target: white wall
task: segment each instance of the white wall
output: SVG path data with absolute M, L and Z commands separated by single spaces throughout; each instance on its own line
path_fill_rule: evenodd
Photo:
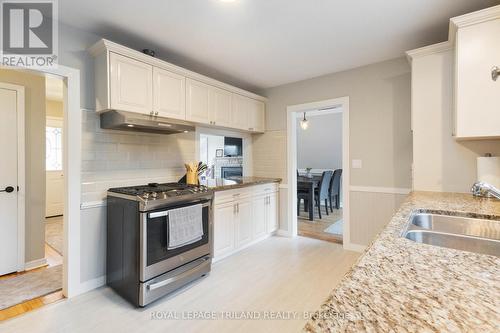
M 412 60 L 412 115 L 413 137 L 413 189 L 421 191 L 457 192 L 469 192 L 471 186 L 476 180 L 476 157 L 489 153 L 500 156 L 500 140 L 468 141 L 457 141 L 452 137 L 453 123 L 453 92 L 454 50 L 449 50 L 416 57 Z
M 303 130 L 300 126 L 300 119 L 297 119 L 297 165 L 299 169 L 311 168 L 314 169 L 338 169 L 342 168 L 342 113 L 337 112 L 335 113 L 328 113 L 323 115 L 319 114 L 312 116 L 307 116 L 309 126 L 307 130 Z

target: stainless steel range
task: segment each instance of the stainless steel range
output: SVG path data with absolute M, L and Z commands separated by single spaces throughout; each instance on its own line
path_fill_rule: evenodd
M 197 186 L 175 183 L 158 184 L 154 183 L 148 185 L 108 189 L 107 208 L 107 284 L 125 298 L 137 306 L 144 306 L 161 297 L 210 272 L 213 250 L 213 213 L 212 208 L 213 192 L 204 186 Z

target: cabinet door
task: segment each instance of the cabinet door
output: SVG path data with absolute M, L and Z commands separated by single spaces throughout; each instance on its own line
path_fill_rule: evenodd
M 153 70 L 152 66 L 130 58 L 113 53 L 110 53 L 110 105 L 112 109 L 148 114 L 152 112 L 153 97 L 152 92 L 152 74 Z
M 186 120 L 201 123 L 210 124 L 209 115 L 209 106 L 210 86 L 206 84 L 190 79 L 186 79 Z
M 186 118 L 185 99 L 186 94 L 185 89 L 185 77 L 156 67 L 153 70 L 153 98 L 154 102 L 153 107 L 153 111 L 158 112 L 158 115 L 171 118 L 184 120 Z
M 249 108 L 250 110 L 248 98 L 237 94 L 232 93 L 232 127 L 234 128 L 248 130 L 249 118 Z
M 249 130 L 255 132 L 265 132 L 265 105 L 263 102 L 255 100 L 249 100 Z
M 211 124 L 220 126 L 231 127 L 232 125 L 231 121 L 232 103 L 232 94 L 225 90 L 214 87 L 210 87 L 210 104 L 209 108 L 210 122 Z
M 253 199 L 253 220 L 254 230 L 253 239 L 257 239 L 267 234 L 267 213 L 266 209 L 267 209 L 268 196 L 258 196 Z
M 279 227 L 278 208 L 278 195 L 277 193 L 273 193 L 268 196 L 268 201 L 266 213 L 267 213 L 267 222 L 268 232 L 272 232 L 276 231 Z
M 236 204 L 232 203 L 219 205 L 214 205 L 214 257 L 216 258 L 224 256 L 232 252 L 235 248 L 235 220 Z
M 500 93 L 500 78 L 494 81 L 491 73 L 494 66 L 500 67 L 500 19 L 496 19 L 477 24 L 471 25 L 458 29 L 456 43 L 456 90 L 455 94 L 456 100 L 456 124 L 455 133 L 458 138 L 500 137 L 500 114 L 498 104 Z
M 236 223 L 236 247 L 238 248 L 244 246 L 252 241 L 253 228 L 252 217 L 252 201 L 249 199 L 245 199 L 238 202 Z

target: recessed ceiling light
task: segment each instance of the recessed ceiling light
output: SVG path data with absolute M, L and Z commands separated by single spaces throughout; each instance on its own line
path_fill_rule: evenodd
M 182 132 L 187 133 L 190 131 L 185 130 Z
M 219 0 L 220 2 L 229 3 L 236 2 L 236 0 Z
M 129 124 L 126 126 L 130 127 L 134 127 L 134 125 L 133 124 Z

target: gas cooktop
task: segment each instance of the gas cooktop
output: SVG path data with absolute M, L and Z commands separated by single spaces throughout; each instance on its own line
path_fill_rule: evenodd
M 187 200 L 203 195 L 211 195 L 212 191 L 205 186 L 199 185 L 191 185 L 179 183 L 150 183 L 146 185 L 133 186 L 116 188 L 112 188 L 108 190 L 108 195 L 117 196 L 128 199 L 145 202 L 150 202 L 154 201 L 156 202 L 155 206 L 163 202 Z

